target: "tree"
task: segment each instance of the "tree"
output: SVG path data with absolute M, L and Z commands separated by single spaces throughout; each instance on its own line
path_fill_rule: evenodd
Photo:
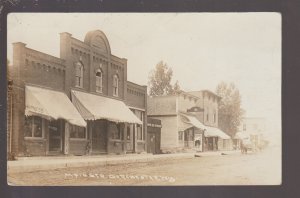
M 233 83 L 228 84 L 224 82 L 221 82 L 216 88 L 216 94 L 220 96 L 222 98 L 221 99 L 219 103 L 219 127 L 229 135 L 233 137 L 236 133 L 240 124 L 244 111 L 241 107 L 241 96 L 239 91 Z
M 151 71 L 149 77 L 148 84 L 150 88 L 150 96 L 154 96 L 171 95 L 175 94 L 180 91 L 180 90 L 179 82 L 177 80 L 173 87 L 171 83 L 171 82 L 173 74 L 173 71 L 171 67 L 167 67 L 169 66 L 161 60 L 156 66 L 154 70 Z

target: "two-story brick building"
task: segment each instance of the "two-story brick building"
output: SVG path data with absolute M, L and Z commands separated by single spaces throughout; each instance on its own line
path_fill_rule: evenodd
M 127 60 L 111 54 L 110 46 L 107 38 L 103 32 L 99 30 L 87 32 L 84 41 L 77 40 L 69 33 L 60 33 L 60 54 L 59 58 L 28 48 L 23 42 L 13 43 L 13 65 L 8 69 L 13 85 L 9 96 L 8 115 L 8 127 L 10 147 L 9 152 L 17 156 L 68 155 L 75 155 L 117 153 L 133 153 L 145 152 L 146 148 L 147 112 L 146 108 L 147 100 L 147 87 L 138 85 L 127 80 Z
M 155 118 L 161 120 L 161 150 L 164 152 L 171 152 L 175 150 L 193 149 L 195 148 L 200 151 L 215 150 L 220 150 L 227 149 L 226 142 L 231 138 L 218 128 L 218 104 L 220 97 L 213 93 L 207 90 L 202 91 L 190 92 L 181 92 L 175 95 L 167 96 L 163 96 L 149 97 L 147 105 L 148 107 L 148 117 Z

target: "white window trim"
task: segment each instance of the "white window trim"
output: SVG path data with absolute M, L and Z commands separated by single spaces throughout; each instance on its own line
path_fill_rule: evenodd
M 103 73 L 99 68 L 96 72 L 96 92 L 98 93 L 102 93 L 103 91 Z M 98 88 L 97 83 L 98 79 L 100 82 L 99 84 L 100 90 L 97 90 L 97 86 Z M 100 73 L 101 77 L 97 76 L 98 71 Z
M 76 64 L 75 71 L 75 87 L 83 88 L 83 69 L 84 71 L 83 64 L 81 62 L 77 62 Z M 77 75 L 77 70 L 80 69 L 80 76 Z M 77 83 L 77 78 L 80 78 L 79 85 Z
M 117 75 L 115 74 L 113 77 L 113 96 L 118 97 L 119 95 L 119 79 Z M 116 87 L 115 84 L 115 79 L 117 79 L 116 83 Z M 116 94 L 115 91 L 115 87 L 116 89 Z

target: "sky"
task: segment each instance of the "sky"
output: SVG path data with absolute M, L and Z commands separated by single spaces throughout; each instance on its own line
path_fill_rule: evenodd
M 27 47 L 59 57 L 59 32 L 70 32 L 73 37 L 83 41 L 86 33 L 91 30 L 99 29 L 105 33 L 110 44 L 112 54 L 122 58 L 128 59 L 128 80 L 143 85 L 147 85 L 149 73 L 160 60 L 165 61 L 173 70 L 173 81 L 178 80 L 181 87 L 184 91 L 192 91 L 206 89 L 214 91 L 216 87 L 221 81 L 234 83 L 242 95 L 242 108 L 246 110 L 246 116 L 253 117 L 266 117 L 269 130 L 279 135 L 281 131 L 281 15 L 277 13 L 10 13 L 8 17 L 8 59 L 12 61 L 12 42 L 26 42 Z

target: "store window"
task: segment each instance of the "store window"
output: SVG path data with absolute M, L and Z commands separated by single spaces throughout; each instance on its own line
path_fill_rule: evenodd
M 130 126 L 127 126 L 127 140 L 130 140 L 131 138 L 131 130 Z
M 77 62 L 79 63 L 76 63 L 75 72 L 75 86 L 78 87 L 82 88 L 83 86 L 83 64 L 81 62 Z
M 145 140 L 145 136 L 144 132 L 143 125 L 137 125 L 137 139 L 140 140 Z M 144 112 L 142 111 L 135 111 L 135 113 L 137 116 L 142 122 L 143 124 L 144 120 Z
M 113 96 L 118 96 L 119 83 L 119 79 L 117 75 L 114 75 L 113 78 Z
M 101 70 L 99 68 L 96 73 L 96 92 L 102 93 L 102 78 L 103 74 Z
M 86 128 L 73 125 L 70 125 L 70 138 L 86 139 Z
M 123 138 L 123 129 L 121 124 L 112 123 L 108 126 L 110 126 L 110 131 L 112 140 L 113 139 L 122 140 Z
M 25 118 L 24 131 L 24 135 L 25 137 L 29 137 L 42 138 L 43 136 L 43 121 L 41 117 L 33 116 L 31 117 L 27 117 Z
M 183 133 L 184 132 L 180 131 L 178 133 L 178 140 L 182 141 L 183 139 Z

